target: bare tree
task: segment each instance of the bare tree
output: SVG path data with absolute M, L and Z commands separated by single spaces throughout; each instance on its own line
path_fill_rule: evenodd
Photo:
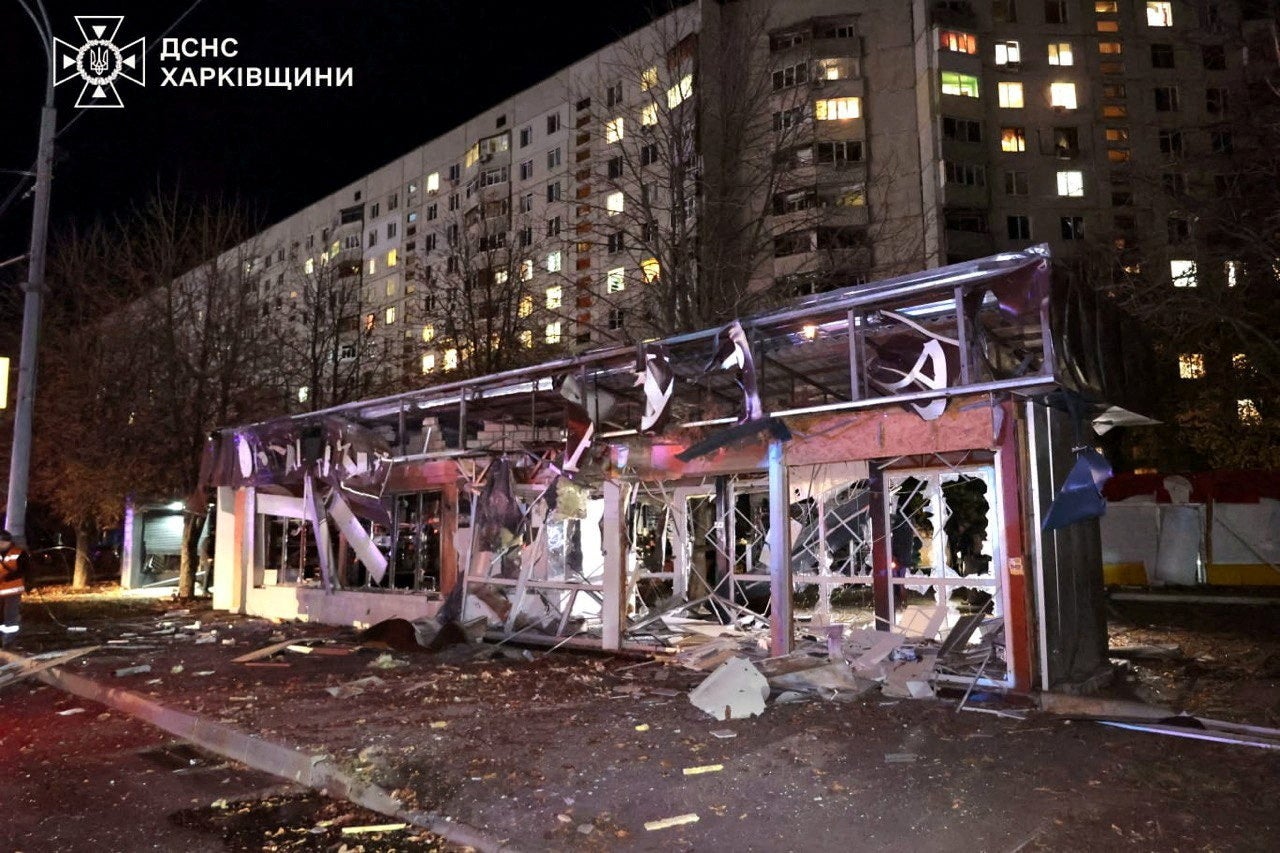
M 1280 414 L 1280 182 L 1280 104 L 1272 79 L 1261 74 L 1234 88 L 1209 89 L 1205 94 L 1209 122 L 1196 126 L 1142 128 L 1158 142 L 1160 156 L 1129 164 L 1127 177 L 1112 186 L 1114 228 L 1090 235 L 1073 269 L 1143 323 L 1168 369 L 1159 380 L 1175 428 L 1161 432 L 1162 442 L 1147 449 L 1155 460 L 1167 465 L 1182 445 L 1199 457 L 1183 463 L 1239 467 L 1271 467 L 1280 462 L 1276 452 L 1276 419 Z M 1271 59 L 1261 67 L 1275 69 L 1274 29 L 1265 29 L 1250 49 Z
M 55 259 L 58 285 L 66 289 L 61 314 L 46 340 L 43 354 L 50 366 L 42 399 L 49 420 L 37 448 L 42 492 L 71 524 L 111 520 L 129 496 L 142 503 L 195 492 L 201 453 L 208 432 L 222 425 L 253 419 L 278 409 L 276 394 L 258 382 L 271 353 L 262 330 L 253 245 L 242 241 L 255 225 L 243 208 L 227 203 L 191 204 L 175 196 L 157 196 L 112 226 L 63 242 Z M 179 581 L 180 596 L 194 593 L 197 542 L 205 520 L 202 500 L 186 515 Z
M 443 268 L 417 268 L 415 278 L 423 292 L 418 302 L 420 318 L 426 329 L 429 363 L 422 364 L 422 371 L 458 371 L 464 375 L 483 375 L 534 362 L 544 348 L 530 326 L 538 304 L 532 284 L 541 234 L 526 211 L 513 214 L 508 181 L 487 194 L 483 188 L 472 191 L 476 201 L 469 207 L 457 210 L 441 230 L 445 248 Z
M 371 324 L 365 320 L 368 306 L 362 293 L 364 281 L 359 260 L 326 257 L 299 259 L 293 251 L 288 253 L 280 283 L 259 307 L 276 352 L 266 362 L 269 371 L 283 383 L 286 409 L 317 410 L 356 399 L 370 390 L 365 375 L 373 375 L 390 350 L 385 346 L 380 347 Z
M 597 167 L 576 179 L 604 189 L 579 202 L 579 220 L 589 210 L 590 231 L 579 224 L 576 250 L 602 256 L 606 282 L 596 299 L 607 311 L 609 336 L 635 340 L 720 324 L 796 294 L 849 283 L 871 270 L 865 140 L 849 131 L 861 111 L 856 97 L 822 97 L 822 85 L 857 75 L 853 59 L 816 59 L 796 51 L 778 50 L 768 3 L 743 3 L 702 9 L 710 18 L 699 18 L 679 9 L 655 21 L 652 27 L 619 44 L 614 58 L 602 61 L 603 98 L 593 80 L 590 118 L 578 133 L 579 150 L 589 135 L 594 144 Z

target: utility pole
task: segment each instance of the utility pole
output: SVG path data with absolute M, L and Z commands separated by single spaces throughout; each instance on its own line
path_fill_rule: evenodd
M 45 281 L 46 251 L 56 117 L 52 60 L 52 33 L 41 30 L 47 60 L 45 100 L 41 115 L 28 272 L 23 288 L 25 295 L 13 437 L 5 523 L 17 543 L 26 545 L 25 527 L 36 382 L 37 348 Z

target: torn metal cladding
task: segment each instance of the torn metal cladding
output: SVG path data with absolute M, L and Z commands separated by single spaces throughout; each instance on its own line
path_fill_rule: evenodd
M 429 607 L 452 619 L 484 620 L 494 635 L 540 643 L 654 650 L 678 644 L 665 617 L 677 604 L 698 621 L 763 630 L 763 647 L 784 653 L 794 641 L 793 613 L 813 628 L 863 617 L 895 631 L 917 606 L 932 606 L 948 629 L 985 603 L 987 618 L 1015 628 L 980 661 L 971 655 L 951 674 L 1003 689 L 1029 690 L 1036 665 L 1050 682 L 1076 671 L 1053 658 L 1059 636 L 1083 643 L 1083 603 L 1070 600 L 1065 549 L 1045 584 L 1041 551 L 1024 546 L 1019 530 L 1041 530 L 1073 454 L 1070 445 L 1046 444 L 1029 412 L 1055 407 L 1055 427 L 1142 421 L 1135 373 L 1111 319 L 1093 310 L 1086 295 L 1053 282 L 1047 249 L 1038 247 L 805 298 L 778 310 L 642 345 L 610 347 L 551 362 L 223 431 L 211 440 L 204 483 L 263 497 L 219 503 L 247 518 L 220 525 L 217 578 L 243 578 L 230 606 L 268 615 L 280 595 L 261 582 L 265 556 L 248 542 L 278 496 L 300 497 L 311 481 L 312 525 L 336 550 L 321 581 L 333 600 L 395 587 L 407 561 L 434 567 Z M 409 516 L 394 495 L 430 494 L 439 517 Z M 1086 536 L 1072 553 L 1072 572 L 1090 572 L 1101 554 L 1088 552 Z M 868 606 L 850 611 L 833 606 L 836 597 L 867 595 Z M 1097 522 L 1083 515 L 1070 529 Z

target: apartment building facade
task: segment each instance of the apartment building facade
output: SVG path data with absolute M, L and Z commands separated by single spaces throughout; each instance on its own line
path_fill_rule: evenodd
M 260 277 L 263 317 L 282 324 L 315 325 L 307 290 L 323 291 L 334 330 L 324 357 L 331 375 L 344 371 L 357 380 L 351 393 L 420 383 L 473 367 L 472 373 L 720 321 L 735 308 L 1045 243 L 1070 274 L 1098 288 L 1115 277 L 1143 275 L 1156 287 L 1234 287 L 1244 263 L 1203 261 L 1188 188 L 1221 193 L 1230 187 L 1245 146 L 1233 123 L 1249 73 L 1248 4 L 1167 0 L 997 0 L 993 2 L 816 0 L 778 4 L 700 0 L 665 17 L 521 92 L 264 231 L 239 252 Z M 287 394 L 299 408 L 340 400 L 317 398 L 306 371 L 292 371 Z M 1180 354 L 1181 370 L 1203 371 L 1203 356 Z

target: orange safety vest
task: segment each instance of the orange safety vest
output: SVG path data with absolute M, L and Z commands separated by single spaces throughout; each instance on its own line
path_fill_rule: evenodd
M 29 558 L 26 551 L 18 545 L 11 545 L 8 551 L 0 556 L 0 596 L 17 595 L 25 592 L 24 579 Z

